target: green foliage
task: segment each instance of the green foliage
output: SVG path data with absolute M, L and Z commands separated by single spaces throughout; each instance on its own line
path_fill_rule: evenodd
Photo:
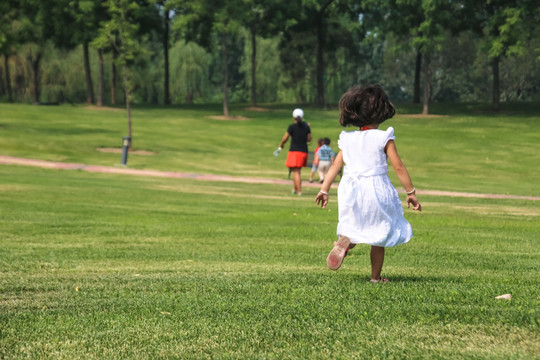
M 281 71 L 282 65 L 279 58 L 278 43 L 278 38 L 270 38 L 268 39 L 257 37 L 257 57 L 256 70 L 257 98 L 265 102 L 272 102 L 281 101 L 286 102 L 294 99 L 294 95 L 290 96 L 279 97 L 279 91 L 283 88 L 282 81 L 286 76 L 284 71 Z M 247 31 L 244 31 L 245 40 L 243 45 L 245 46 L 240 71 L 245 76 L 247 86 L 251 86 L 251 66 L 250 62 L 251 52 L 251 43 L 248 39 L 249 35 Z M 267 69 L 275 69 L 278 71 L 267 71 Z
M 279 50 L 284 73 L 287 75 L 285 85 L 296 92 L 296 101 L 315 103 L 319 106 L 326 106 L 327 102 L 325 88 L 330 75 L 328 65 L 339 61 L 335 56 L 341 48 L 340 54 L 352 57 L 357 54 L 357 36 L 360 29 L 358 22 L 358 13 L 350 8 L 346 2 L 309 0 L 293 4 L 286 10 L 286 14 L 294 20 L 285 27 L 281 38 Z M 344 87 L 350 87 L 351 81 Z
M 495 36 L 491 40 L 491 45 L 489 51 L 489 57 L 495 57 L 503 55 L 522 55 L 524 52 L 525 41 L 522 37 L 526 28 L 524 25 L 522 17 L 522 9 L 506 7 L 498 10 L 494 15 L 490 25 Z
M 47 102 L 72 103 L 84 101 L 86 95 L 86 91 L 84 73 L 81 69 L 83 51 L 81 45 L 70 51 L 59 49 L 49 46 L 46 48 L 42 71 L 42 101 Z M 110 103 L 109 99 L 111 79 L 111 72 L 112 54 L 108 53 L 103 56 L 107 66 L 105 66 L 104 85 L 105 103 Z M 92 74 L 98 74 L 98 61 L 95 49 L 91 49 L 90 54 L 90 61 Z M 14 76 L 24 78 L 27 74 L 17 72 L 18 67 L 13 67 L 16 71 Z M 123 101 L 123 92 L 116 96 Z M 12 64 L 20 59 L 14 58 Z M 20 68 L 21 72 L 25 68 Z
M 138 2 L 127 0 L 108 0 L 105 4 L 110 20 L 102 23 L 99 36 L 93 42 L 94 46 L 101 48 L 105 48 L 112 46 L 119 55 L 118 59 L 119 65 L 126 66 L 133 63 L 139 54 L 144 51 L 138 42 L 136 35 L 139 25 L 133 21 L 132 15 L 139 7 Z
M 170 53 L 171 65 L 171 94 L 174 103 L 193 103 L 195 98 L 196 101 L 208 101 L 210 93 L 209 73 L 213 59 L 212 54 L 206 52 L 205 49 L 192 42 L 188 43 L 177 42 L 171 49 Z
M 14 20 L 16 19 L 17 9 L 12 1 L 2 1 L 0 4 L 0 54 L 11 54 L 14 41 L 15 33 L 14 35 L 16 25 Z
M 102 6 L 100 1 L 90 0 L 71 0 L 66 9 L 74 20 L 74 26 L 71 26 L 71 30 L 75 32 L 71 34 L 73 40 L 71 41 L 75 44 L 80 44 L 86 41 L 92 41 L 97 35 L 100 20 L 104 18 L 104 7 Z
M 282 102 L 315 103 L 318 95 L 316 48 L 317 13 L 330 3 L 322 25 L 324 29 L 323 84 L 327 104 L 335 104 L 345 89 L 356 83 L 381 82 L 395 99 L 410 100 L 413 94 L 415 50 L 430 51 L 434 101 L 482 101 L 490 98 L 492 76 L 484 57 L 501 55 L 501 100 L 536 101 L 540 95 L 537 85 L 540 78 L 539 43 L 540 8 L 537 1 L 474 0 L 466 2 L 444 1 L 397 0 L 356 2 L 342 0 L 293 2 L 249 0 L 224 2 L 180 0 L 158 1 L 111 0 L 106 3 L 89 0 L 6 1 L 0 3 L 0 54 L 9 54 L 10 83 L 16 101 L 31 101 L 32 62 L 40 61 L 44 69 L 38 71 L 38 89 L 42 87 L 42 102 L 52 99 L 85 102 L 84 81 L 77 64 L 65 59 L 75 59 L 81 43 L 94 38 L 90 61 L 94 86 L 98 83 L 95 48 L 103 48 L 106 54 L 106 87 L 110 87 L 110 50 L 126 46 L 124 59 L 118 58 L 119 62 L 127 61 L 133 70 L 129 80 L 133 100 L 138 103 L 163 103 L 163 26 L 159 11 L 171 10 L 173 60 L 170 65 L 177 75 L 171 75 L 175 103 L 221 102 L 223 92 L 223 75 L 218 32 L 227 31 L 227 49 L 230 53 L 228 88 L 233 102 L 246 102 L 250 99 L 251 71 L 250 34 L 254 32 L 260 46 L 256 61 L 257 98 L 259 102 Z M 0 99 L 7 99 L 5 64 L 0 60 Z M 191 41 L 205 49 L 204 58 L 196 65 Z M 106 10 L 121 17 L 121 7 L 125 6 L 125 21 L 113 20 Z M 120 28 L 125 26 L 126 36 L 117 38 Z M 100 36 L 96 38 L 99 22 L 103 25 Z M 65 55 L 60 48 L 73 48 Z
M 170 0 L 170 4 L 180 16 L 176 16 L 172 25 L 172 30 L 180 39 L 188 41 L 193 41 L 206 48 L 210 47 L 211 43 L 210 41 L 213 24 L 213 5 L 210 0 L 201 1 L 193 0 Z

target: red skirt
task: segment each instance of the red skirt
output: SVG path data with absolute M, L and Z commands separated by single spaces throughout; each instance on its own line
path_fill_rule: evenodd
M 296 151 L 289 151 L 287 156 L 286 163 L 286 167 L 291 168 L 298 168 L 305 167 L 307 164 L 308 153 Z

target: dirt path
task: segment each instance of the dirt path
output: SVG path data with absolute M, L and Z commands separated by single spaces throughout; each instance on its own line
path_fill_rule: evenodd
M 14 165 L 31 166 L 43 168 L 67 170 L 78 170 L 97 173 L 108 173 L 169 178 L 185 178 L 206 181 L 217 181 L 268 184 L 287 185 L 291 185 L 291 180 L 244 177 L 220 175 L 200 174 L 154 170 L 131 169 L 127 167 L 119 166 L 101 166 L 72 163 L 56 162 L 7 156 L 0 155 L 0 165 Z M 427 190 L 420 189 L 417 193 L 424 195 L 477 198 L 508 199 L 518 199 L 525 200 L 540 201 L 540 197 L 494 194 L 488 194 Z M 303 182 L 303 186 L 308 187 L 318 188 L 320 184 Z

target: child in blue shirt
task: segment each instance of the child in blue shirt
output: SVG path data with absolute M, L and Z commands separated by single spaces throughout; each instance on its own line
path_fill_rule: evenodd
M 325 175 L 327 174 L 335 158 L 335 154 L 330 147 L 330 139 L 326 137 L 323 140 L 323 144 L 318 150 L 315 155 L 314 163 L 318 163 L 318 170 L 320 181 L 320 183 L 323 183 Z

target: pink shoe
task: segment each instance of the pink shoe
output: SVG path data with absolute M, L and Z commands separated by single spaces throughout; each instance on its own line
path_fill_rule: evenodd
M 384 278 L 379 278 L 378 280 L 376 279 L 372 279 L 371 278 L 370 283 L 377 283 L 382 282 L 384 283 L 388 282 L 388 279 Z
M 329 269 L 334 270 L 339 269 L 342 264 L 344 258 L 347 254 L 349 247 L 350 243 L 350 239 L 344 236 L 340 236 L 337 242 L 334 243 L 334 247 L 329 254 L 327 258 L 327 265 Z

